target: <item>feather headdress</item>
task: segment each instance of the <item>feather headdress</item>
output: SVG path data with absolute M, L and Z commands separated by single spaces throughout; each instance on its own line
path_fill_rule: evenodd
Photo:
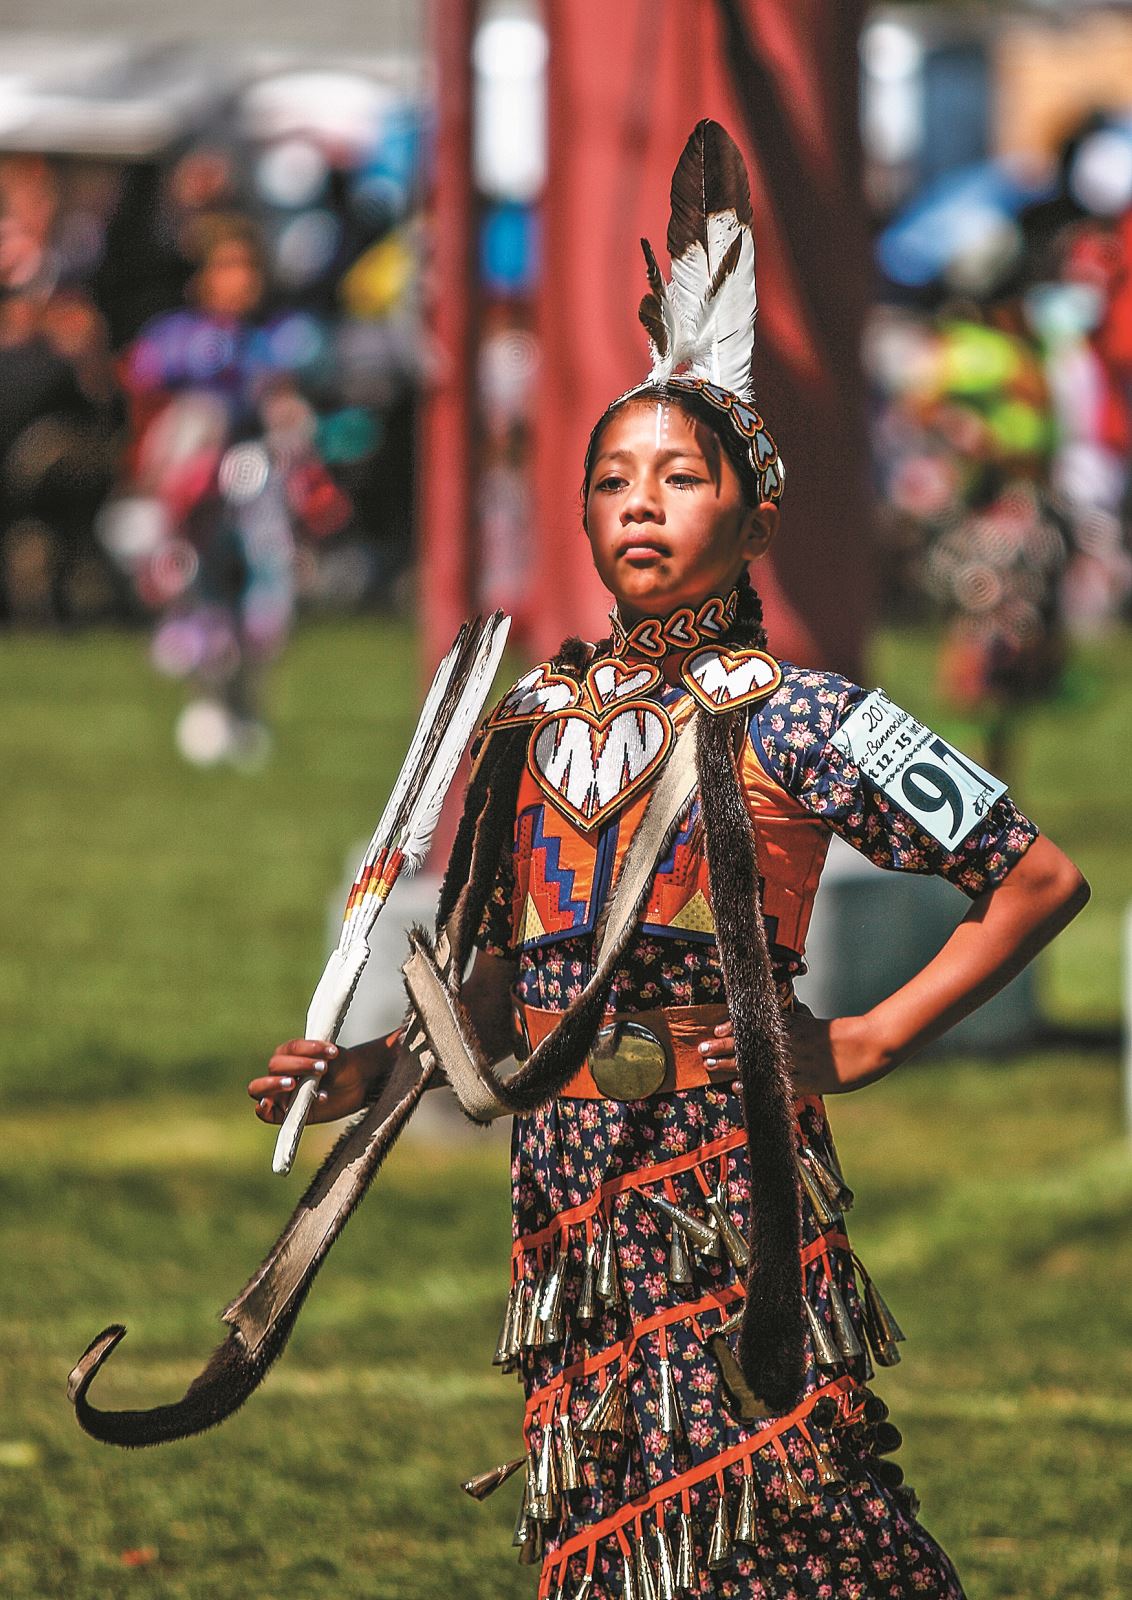
M 648 335 L 652 354 L 651 370 L 641 389 L 657 387 L 693 390 L 726 417 L 742 439 L 766 499 L 778 499 L 784 483 L 784 469 L 773 440 L 754 404 L 753 362 L 757 308 L 753 219 L 748 176 L 741 152 L 721 124 L 705 118 L 695 126 L 673 173 L 667 245 L 671 263 L 671 282 L 665 283 L 649 240 L 641 239 L 649 287 L 638 313 Z

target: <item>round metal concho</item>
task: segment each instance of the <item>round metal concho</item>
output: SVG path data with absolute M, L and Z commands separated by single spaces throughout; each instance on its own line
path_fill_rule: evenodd
M 668 1055 L 662 1040 L 644 1025 L 627 1021 L 601 1028 L 589 1056 L 590 1069 L 596 1087 L 607 1098 L 626 1101 L 642 1099 L 657 1091 L 664 1082 L 668 1069 Z

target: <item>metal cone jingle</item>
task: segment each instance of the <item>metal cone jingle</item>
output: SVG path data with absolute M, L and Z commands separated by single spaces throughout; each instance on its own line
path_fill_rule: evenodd
M 678 1222 L 672 1222 L 671 1239 L 667 1276 L 669 1285 L 674 1288 L 689 1288 L 694 1284 L 691 1261 L 688 1253 L 685 1232 Z
M 627 1552 L 622 1555 L 622 1571 L 623 1575 L 622 1600 L 640 1600 L 633 1563 L 631 1556 Z
M 898 1364 L 901 1358 L 896 1345 L 906 1337 L 873 1281 L 861 1268 L 865 1283 L 864 1294 L 865 1324 L 866 1336 L 879 1366 L 892 1366 Z
M 575 1594 L 574 1600 L 588 1600 L 592 1590 L 594 1580 L 591 1572 L 587 1572 L 583 1577 Z
M 677 1600 L 676 1573 L 662 1505 L 657 1505 L 656 1511 L 657 1574 L 658 1590 L 658 1600 Z
M 735 1542 L 746 1545 L 754 1545 L 758 1538 L 758 1509 L 753 1472 L 744 1472 L 741 1486 L 734 1534 Z
M 524 1285 L 520 1282 L 515 1285 L 515 1294 L 508 1340 L 508 1358 L 506 1370 L 515 1370 L 523 1351 L 522 1336 L 524 1331 L 526 1302 Z
M 815 1310 L 808 1299 L 804 1299 L 803 1303 L 812 1338 L 817 1364 L 824 1368 L 834 1367 L 842 1362 L 842 1356 L 819 1312 Z
M 545 1505 L 545 1514 L 539 1513 L 539 1520 L 552 1520 L 557 1513 L 557 1500 L 560 1483 L 557 1459 L 554 1447 L 554 1430 L 549 1417 L 543 1427 L 536 1482 L 536 1498 L 541 1506 Z
M 526 1489 L 526 1511 L 528 1518 L 538 1518 L 538 1472 L 539 1468 L 538 1453 L 533 1438 L 533 1434 L 528 1434 Z
M 900 1363 L 901 1359 L 900 1351 L 894 1341 L 886 1339 L 873 1318 L 866 1313 L 865 1324 L 866 1338 L 874 1359 L 879 1367 L 891 1367 Z
M 784 1455 L 779 1462 L 783 1475 L 788 1507 L 791 1513 L 810 1508 L 811 1502 L 810 1496 L 798 1472 L 788 1456 Z
M 539 1293 L 537 1283 L 532 1283 L 529 1279 L 523 1281 L 519 1313 L 519 1340 L 521 1348 L 530 1348 L 538 1321 L 538 1305 Z
M 546 1279 L 539 1310 L 539 1317 L 543 1327 L 544 1342 L 548 1345 L 561 1343 L 565 1336 L 565 1284 L 566 1256 L 559 1256 Z
M 544 1322 L 545 1336 L 545 1341 L 547 1345 L 561 1344 L 565 1338 L 565 1316 L 563 1306 L 560 1304 L 552 1320 Z
M 708 1570 L 715 1571 L 730 1564 L 733 1557 L 733 1544 L 727 1502 L 725 1493 L 720 1491 L 710 1533 L 707 1557 Z
M 515 1307 L 518 1285 L 513 1283 L 508 1293 L 505 1309 L 495 1352 L 492 1359 L 492 1365 L 506 1367 L 511 1358 L 511 1346 L 512 1330 L 515 1318 Z
M 723 1320 L 715 1331 L 726 1337 L 738 1330 L 742 1323 L 744 1312 L 744 1306 L 740 1305 L 738 1309 L 728 1317 Z
M 698 1586 L 694 1550 L 694 1541 L 691 1517 L 687 1510 L 682 1509 L 680 1514 L 679 1533 L 676 1563 L 676 1584 L 679 1592 L 693 1592 Z
M 555 1426 L 558 1432 L 559 1452 L 559 1472 L 561 1488 L 567 1494 L 583 1486 L 578 1467 L 576 1450 L 571 1419 L 567 1411 L 563 1411 L 556 1419 Z
M 821 1230 L 828 1228 L 837 1220 L 840 1213 L 832 1205 L 813 1177 L 807 1163 L 799 1157 L 796 1157 L 796 1165 L 801 1185 L 809 1201 Z
M 705 1259 L 723 1259 L 726 1253 L 719 1229 L 713 1220 L 709 1230 L 710 1236 L 709 1242 L 700 1249 L 701 1256 Z
M 714 1193 L 707 1197 L 706 1204 L 718 1230 L 720 1239 L 737 1272 L 744 1273 L 750 1263 L 750 1252 L 747 1242 L 735 1224 L 728 1209 L 722 1183 Z
M 524 1342 L 528 1348 L 542 1348 L 546 1342 L 546 1329 L 540 1315 L 541 1304 L 546 1284 L 546 1275 L 540 1272 L 535 1279 L 527 1315 Z
M 682 1415 L 670 1359 L 666 1355 L 658 1361 L 658 1400 L 659 1426 L 662 1432 L 671 1437 L 681 1436 L 684 1431 Z
M 528 1521 L 527 1525 L 530 1531 L 530 1537 L 520 1546 L 519 1565 L 532 1565 L 541 1562 L 544 1553 L 545 1543 L 543 1528 L 541 1523 L 537 1521 Z
M 836 1342 L 846 1362 L 852 1362 L 862 1357 L 863 1351 L 844 1300 L 833 1277 L 829 1275 L 827 1282 L 830 1307 Z
M 651 1560 L 648 1555 L 642 1533 L 637 1539 L 635 1550 L 638 1593 L 639 1600 L 658 1600 L 657 1588 Z
M 811 1145 L 803 1145 L 801 1151 L 803 1159 L 807 1164 L 814 1179 L 832 1205 L 841 1213 L 848 1211 L 854 1203 L 854 1195 L 838 1172 L 834 1170 Z
M 462 1482 L 461 1489 L 475 1499 L 482 1502 L 527 1461 L 527 1457 L 523 1456 Z
M 706 1254 L 718 1248 L 718 1235 L 715 1227 L 703 1221 L 692 1213 L 660 1193 L 641 1191 L 647 1202 L 664 1215 L 673 1223 L 679 1226 L 697 1249 Z
M 565 1251 L 561 1251 L 555 1259 L 545 1281 L 539 1307 L 539 1317 L 548 1327 L 560 1316 L 564 1294 L 567 1256 Z
M 580 1425 L 579 1431 L 586 1435 L 606 1434 L 623 1435 L 626 1410 L 626 1397 L 624 1385 L 620 1378 L 611 1377 Z
M 531 1516 L 533 1520 L 541 1529 L 543 1524 L 551 1524 L 557 1522 L 560 1514 L 560 1503 L 557 1493 L 545 1496 L 535 1496 L 531 1503 Z
M 830 1446 L 827 1442 L 820 1443 L 811 1438 L 811 1446 L 813 1451 L 819 1487 L 823 1489 L 838 1490 L 845 1487 L 845 1479 L 835 1464 Z
M 611 1216 L 602 1238 L 596 1285 L 597 1297 L 608 1306 L 620 1304 L 623 1299 L 618 1270 L 613 1223 Z
M 530 1501 L 530 1479 L 529 1474 L 524 1482 L 524 1489 L 519 1505 L 512 1543 L 514 1547 L 518 1548 L 524 1545 L 530 1537 L 530 1523 L 528 1514 Z
M 597 1312 L 596 1279 L 598 1248 L 596 1242 L 592 1242 L 584 1252 L 582 1287 L 575 1312 L 576 1321 L 583 1326 L 589 1326 Z

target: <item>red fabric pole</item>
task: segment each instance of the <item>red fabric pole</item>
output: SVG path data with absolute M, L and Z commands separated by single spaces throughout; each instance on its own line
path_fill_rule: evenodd
M 436 125 L 425 298 L 431 355 L 435 368 L 421 407 L 418 431 L 417 560 L 424 683 L 428 683 L 464 621 L 475 611 L 472 578 L 474 555 L 473 504 L 474 385 L 477 299 L 475 212 L 472 167 L 472 47 L 478 0 L 433 0 L 429 8 L 430 51 L 434 69 Z M 457 780 L 446 802 L 429 851 L 429 865 L 445 863 L 454 838 L 463 783 Z
M 434 0 L 430 8 L 431 55 L 436 76 L 436 132 L 426 288 L 431 355 L 437 366 L 422 406 L 418 443 L 418 569 L 425 669 L 428 680 L 465 619 L 474 611 L 471 578 L 473 554 L 472 480 L 473 390 L 475 367 L 475 252 L 472 162 L 472 44 L 476 11 L 476 0 Z
M 857 674 L 872 605 L 864 409 L 857 355 L 868 277 L 867 240 L 859 195 L 856 115 L 857 39 L 864 6 L 852 0 L 684 0 L 675 5 L 649 0 L 551 0 L 549 93 L 550 161 L 538 319 L 545 365 L 536 426 L 536 494 L 540 573 L 536 626 L 539 651 L 548 652 L 567 631 L 602 634 L 608 601 L 589 564 L 577 498 L 588 431 L 610 400 L 645 376 L 648 350 L 635 313 L 645 285 L 638 238 L 650 236 L 663 262 L 670 174 L 687 135 L 702 115 L 720 119 L 742 146 L 751 170 L 760 294 L 758 399 L 786 462 L 787 484 L 772 573 L 762 563 L 753 574 L 766 602 L 771 648 L 784 656 Z

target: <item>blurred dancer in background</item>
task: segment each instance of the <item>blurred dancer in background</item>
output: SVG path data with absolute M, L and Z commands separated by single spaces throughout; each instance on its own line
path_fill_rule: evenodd
M 132 404 L 130 473 L 134 494 L 118 515 L 136 523 L 136 547 L 146 552 L 136 569 L 141 597 L 160 613 L 152 653 L 159 669 L 188 680 L 195 693 L 176 724 L 176 744 L 186 759 L 204 766 L 227 760 L 240 767 L 260 764 L 270 747 L 263 711 L 263 673 L 288 638 L 294 611 L 294 520 L 310 495 L 312 474 L 335 500 L 331 525 L 340 526 L 350 511 L 314 453 L 314 415 L 274 353 L 268 321 L 260 316 L 266 280 L 255 230 L 238 215 L 202 218 L 198 245 L 200 266 L 189 287 L 190 307 L 157 318 L 145 327 L 124 361 L 123 380 Z
M 955 707 L 979 714 L 986 730 L 987 761 L 993 771 L 1007 777 L 1015 768 L 1014 743 L 1022 710 L 1055 694 L 1066 656 L 1059 589 L 1067 557 L 1067 527 L 1055 511 L 1045 485 L 1054 438 L 1050 397 L 1041 358 L 1015 293 L 1001 295 L 982 315 L 946 314 L 940 321 L 935 371 L 921 400 L 924 425 L 957 454 L 959 496 L 935 528 L 926 552 L 926 579 L 950 619 L 939 662 L 942 687 Z

